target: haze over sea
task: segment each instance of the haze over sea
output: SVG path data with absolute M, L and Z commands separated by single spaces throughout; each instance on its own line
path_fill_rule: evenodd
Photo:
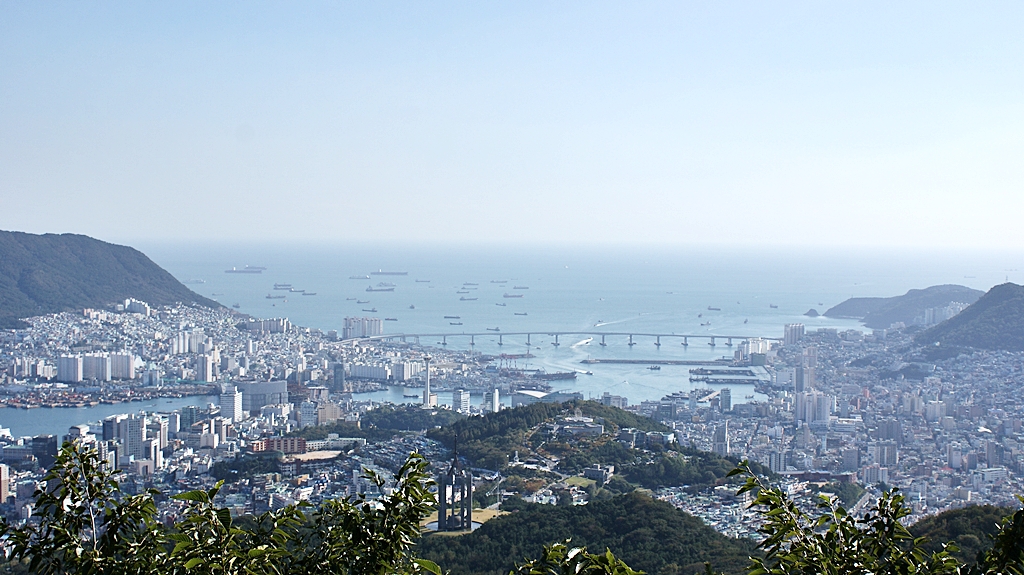
M 784 323 L 802 322 L 811 330 L 823 327 L 864 329 L 858 321 L 803 316 L 812 307 L 820 313 L 848 298 L 858 296 L 892 296 L 936 284 L 955 283 L 983 290 L 1018 275 L 1015 254 L 913 252 L 773 250 L 756 249 L 563 246 L 551 248 L 465 245 L 390 247 L 286 245 L 141 245 L 152 259 L 183 281 L 206 280 L 189 286 L 203 295 L 257 317 L 286 317 L 299 326 L 341 331 L 345 316 L 395 318 L 384 322 L 385 333 L 487 333 L 488 327 L 502 332 L 589 331 L 782 337 Z M 624 336 L 609 337 L 605 348 L 583 336 L 562 337 L 557 349 L 548 335 L 535 335 L 531 340 L 536 358 L 517 365 L 550 371 L 591 370 L 593 375 L 580 375 L 576 382 L 556 382 L 555 388 L 579 390 L 589 397 L 608 391 L 638 403 L 690 388 L 686 367 L 664 365 L 660 371 L 647 370 L 645 365 L 581 365 L 585 358 L 666 359 L 708 360 L 731 355 L 735 348 L 694 340 L 685 348 L 678 339 L 665 339 L 659 349 L 650 337 L 638 337 L 632 349 Z M 507 336 L 499 347 L 497 331 L 476 339 L 476 352 L 489 353 L 526 353 L 525 336 Z M 226 268 L 265 265 L 262 274 L 225 274 Z M 316 296 L 273 290 L 274 283 L 286 283 Z M 370 279 L 349 279 L 379 270 L 409 272 L 403 276 L 370 275 Z M 449 338 L 449 349 L 468 349 L 469 337 Z M 395 292 L 366 292 L 383 281 L 395 284 Z M 400 387 L 372 397 L 402 401 Z M 753 389 L 733 389 L 736 404 Z M 421 344 L 435 345 L 441 338 L 421 338 Z M 287 295 L 286 300 L 266 299 L 266 295 Z M 506 292 L 523 298 L 505 298 Z

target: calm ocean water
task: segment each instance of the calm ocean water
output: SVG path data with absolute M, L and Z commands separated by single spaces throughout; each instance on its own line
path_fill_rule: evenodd
M 267 245 L 153 245 L 140 248 L 182 281 L 201 279 L 206 283 L 189 285 L 195 291 L 257 317 L 287 317 L 296 324 L 339 332 L 347 315 L 398 319 L 384 322 L 386 333 L 480 333 L 494 327 L 506 332 L 570 330 L 781 337 L 785 323 L 802 322 L 811 330 L 821 327 L 860 328 L 859 322 L 803 316 L 812 307 L 820 312 L 852 296 L 896 296 L 910 289 L 945 283 L 956 283 L 984 290 L 1007 279 L 1020 281 L 1024 275 L 1016 270 L 1019 254 L 920 252 L 625 248 L 562 246 L 534 248 L 462 246 L 406 247 Z M 636 337 L 637 346 L 628 346 L 626 337 L 609 337 L 605 348 L 583 336 L 563 337 L 556 349 L 546 335 L 531 338 L 536 358 L 519 366 L 555 370 L 587 369 L 595 373 L 563 387 L 596 396 L 606 391 L 626 396 L 633 404 L 690 388 L 686 367 L 665 366 L 659 371 L 647 370 L 644 365 L 581 365 L 585 358 L 672 359 L 712 359 L 732 354 L 733 348 L 696 341 L 684 348 L 677 340 L 665 340 L 659 349 L 652 338 Z M 499 348 L 497 333 L 476 338 L 475 350 L 486 353 L 522 353 L 528 350 L 523 336 L 507 336 Z M 266 296 L 288 293 L 271 289 L 275 283 L 287 283 L 317 295 L 288 294 L 287 300 L 268 300 Z M 267 267 L 262 274 L 226 274 L 223 270 L 248 265 Z M 349 279 L 380 270 L 409 272 L 404 276 L 372 276 L 368 279 Z M 381 281 L 395 284 L 395 292 L 366 292 Z M 468 348 L 468 338 L 450 337 L 448 348 Z M 733 389 L 736 403 L 753 390 Z M 373 397 L 401 399 L 397 389 Z M 420 343 L 436 344 L 441 338 L 431 336 Z M 522 294 L 523 298 L 504 298 L 505 294 Z

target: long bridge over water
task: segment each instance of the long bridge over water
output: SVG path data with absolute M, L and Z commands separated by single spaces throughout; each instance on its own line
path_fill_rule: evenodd
M 421 338 L 441 338 L 440 345 L 448 345 L 448 338 L 469 338 L 469 346 L 475 346 L 475 337 L 497 337 L 499 346 L 504 345 L 504 337 L 511 336 L 526 337 L 525 345 L 532 345 L 531 337 L 546 336 L 555 338 L 551 343 L 555 347 L 562 345 L 558 339 L 562 336 L 575 336 L 600 337 L 599 345 L 607 345 L 606 337 L 621 337 L 628 338 L 628 345 L 633 346 L 638 343 L 633 338 L 654 338 L 654 346 L 661 347 L 662 339 L 671 340 L 680 340 L 681 345 L 688 346 L 690 339 L 708 340 L 707 345 L 715 347 L 718 341 L 725 340 L 725 346 L 733 346 L 733 340 L 740 341 L 754 339 L 763 339 L 773 341 L 782 341 L 782 338 L 777 338 L 746 335 L 721 335 L 631 332 L 577 331 L 548 331 L 540 330 L 534 331 L 504 332 L 489 330 L 484 332 L 425 333 L 413 334 L 388 334 L 355 339 L 362 341 L 370 340 L 385 341 L 400 340 L 404 342 L 413 339 L 419 344 Z

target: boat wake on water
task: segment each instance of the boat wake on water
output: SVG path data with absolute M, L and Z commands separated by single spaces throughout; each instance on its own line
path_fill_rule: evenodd
M 587 345 L 591 343 L 593 340 L 592 336 L 582 340 L 570 346 L 572 348 L 576 348 L 583 345 Z

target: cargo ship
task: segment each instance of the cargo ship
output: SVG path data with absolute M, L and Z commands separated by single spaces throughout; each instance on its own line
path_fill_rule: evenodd
M 514 294 L 504 293 L 503 296 L 505 298 L 523 298 L 523 294 Z
M 571 371 L 569 372 L 538 373 L 533 374 L 533 378 L 536 379 L 548 381 L 553 380 L 563 380 L 576 379 L 577 375 L 577 371 Z
M 264 269 L 259 269 L 247 267 L 242 269 L 239 269 L 234 267 L 228 270 L 225 270 L 225 273 L 236 274 L 261 274 Z
M 366 279 L 370 279 L 370 275 L 354 275 L 349 277 L 349 279 L 359 280 Z
M 475 301 L 479 299 L 475 297 L 471 298 L 462 297 L 461 296 L 460 301 Z
M 405 276 L 409 273 L 405 271 L 385 271 L 380 269 L 375 272 L 371 272 L 370 276 L 371 275 L 399 276 Z
M 274 290 L 288 290 L 292 288 L 292 284 L 288 283 L 275 283 L 273 287 Z
M 281 295 L 274 295 L 268 294 L 265 299 L 285 299 L 286 297 L 287 296 Z
M 365 291 L 370 292 L 394 292 L 396 288 L 392 287 L 375 288 L 371 286 L 368 286 Z

